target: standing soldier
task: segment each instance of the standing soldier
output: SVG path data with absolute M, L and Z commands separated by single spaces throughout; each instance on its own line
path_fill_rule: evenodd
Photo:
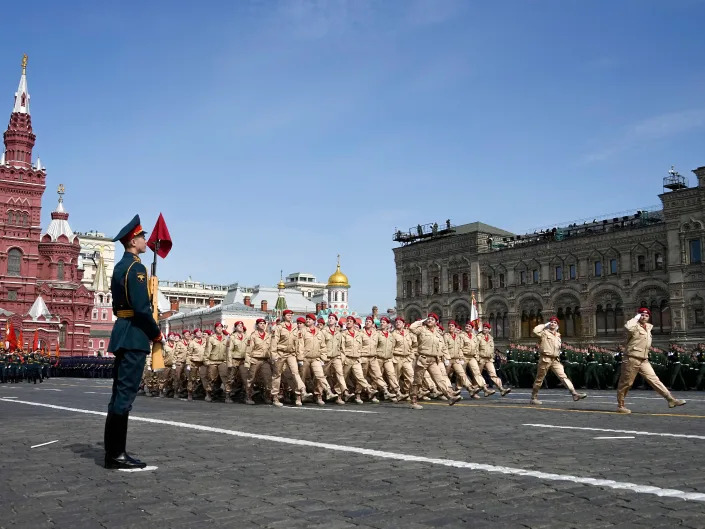
M 245 366 L 246 349 L 245 328 L 243 321 L 237 321 L 234 326 L 233 333 L 229 335 L 228 342 L 228 359 L 227 363 L 230 373 L 230 386 L 232 387 L 237 384 L 241 387 L 242 395 L 246 396 L 248 370 Z
M 272 335 L 271 346 L 271 356 L 274 368 L 271 393 L 273 401 L 277 406 L 282 405 L 279 402 L 279 395 L 281 384 L 281 379 L 285 370 L 288 370 L 296 386 L 296 405 L 302 404 L 302 400 L 306 393 L 306 389 L 304 384 L 300 377 L 296 355 L 295 340 L 297 330 L 292 323 L 293 311 L 288 309 L 283 311 L 283 321 L 275 327 Z
M 381 329 L 377 334 L 377 342 L 376 346 L 377 360 L 388 382 L 388 386 L 395 395 L 391 400 L 395 402 L 399 399 L 409 396 L 401 393 L 396 372 L 394 357 L 394 346 L 395 344 L 393 334 L 390 330 L 390 319 L 383 315 L 380 320 Z
M 414 376 L 411 393 L 411 409 L 423 409 L 417 402 L 419 390 L 423 383 L 424 375 L 427 370 L 431 377 L 444 396 L 448 399 L 450 406 L 462 399 L 458 394 L 452 391 L 448 382 L 443 362 L 444 346 L 443 337 L 438 333 L 437 326 L 438 316 L 431 312 L 426 319 L 415 322 L 411 325 L 409 330 L 417 336 L 418 342 L 418 355 L 414 368 Z
M 255 404 L 253 399 L 254 389 L 254 384 L 259 374 L 262 381 L 262 386 L 266 391 L 266 396 L 271 393 L 272 374 L 270 362 L 271 354 L 271 345 L 272 335 L 266 331 L 267 324 L 264 319 L 260 318 L 256 320 L 256 325 L 255 329 L 248 338 L 246 344 L 246 355 L 244 365 L 248 371 L 246 387 L 246 404 L 251 405 Z M 276 406 L 281 407 L 282 405 L 278 398 L 273 398 L 272 403 Z
M 395 329 L 392 335 L 393 347 L 393 353 L 396 376 L 398 381 L 403 398 L 410 393 L 414 375 L 413 361 L 414 357 L 412 346 L 415 336 L 405 328 L 405 323 L 404 319 L 398 316 L 395 321 Z
M 209 391 L 207 372 L 207 367 L 205 363 L 205 358 L 206 340 L 202 337 L 202 332 L 200 328 L 194 329 L 194 338 L 189 342 L 186 366 L 188 379 L 187 384 L 188 400 L 193 401 L 193 393 L 195 389 L 197 380 L 200 377 L 201 382 L 205 390 Z
M 117 319 L 112 329 L 108 350 L 115 355 L 112 392 L 106 419 L 104 435 L 105 459 L 105 468 L 114 469 L 130 469 L 145 468 L 147 464 L 129 456 L 126 450 L 126 442 L 129 414 L 137 393 L 142 372 L 152 344 L 160 342 L 164 345 L 165 341 L 157 323 L 154 319 L 147 284 L 147 270 L 140 260 L 138 255 L 146 252 L 145 231 L 141 228 L 139 216 L 137 215 L 120 232 L 113 240 L 122 242 L 125 252 L 122 259 L 115 265 L 111 282 L 111 291 L 114 309 Z
M 165 344 L 163 351 L 164 369 L 159 373 L 158 394 L 159 397 L 166 397 L 171 386 L 175 356 L 176 341 L 174 333 L 169 333 L 166 346 Z
M 183 338 L 178 337 L 176 341 L 176 347 L 175 351 L 173 384 L 174 388 L 174 393 L 173 398 L 178 398 L 181 394 L 183 387 L 184 372 L 188 353 L 188 346 L 190 334 L 189 330 L 183 330 Z
M 479 390 L 482 390 L 485 397 L 495 394 L 496 390 L 488 388 L 479 366 L 479 350 L 477 341 L 474 339 L 472 323 L 468 322 L 465 326 L 465 332 L 461 337 L 461 348 L 466 362 L 469 368 L 472 380 Z M 479 398 L 476 391 L 473 395 L 474 398 Z
M 637 375 L 640 374 L 652 388 L 667 400 L 670 408 L 683 405 L 687 402 L 674 397 L 661 382 L 655 373 L 649 361 L 648 356 L 652 341 L 652 331 L 653 325 L 649 323 L 651 313 L 648 308 L 640 308 L 636 315 L 624 325 L 629 334 L 626 351 L 622 362 L 617 394 L 618 407 L 616 412 L 627 414 L 632 412 L 624 404 L 625 398 Z
M 496 373 L 494 364 L 495 350 L 493 338 L 490 333 L 492 326 L 488 323 L 484 323 L 482 333 L 478 334 L 474 339 L 478 348 L 479 358 L 479 371 L 486 370 L 490 378 L 500 391 L 502 397 L 511 392 L 511 388 L 503 388 L 501 380 Z
M 337 398 L 338 396 L 332 391 L 324 373 L 323 364 L 327 360 L 325 344 L 322 338 L 322 334 L 316 326 L 316 318 L 314 314 L 307 314 L 305 321 L 305 328 L 299 331 L 297 337 L 297 358 L 302 359 L 303 363 L 302 370 L 302 378 L 305 382 L 309 377 L 313 376 L 314 380 L 314 396 L 317 404 L 321 406 L 325 404 L 324 399 Z
M 559 359 L 561 351 L 561 336 L 558 330 L 559 324 L 559 319 L 554 316 L 550 318 L 548 323 L 537 325 L 533 330 L 533 334 L 541 339 L 540 350 L 541 350 L 537 373 L 533 386 L 530 404 L 539 406 L 541 402 L 538 398 L 538 392 L 548 371 L 552 370 L 562 383 L 571 393 L 575 402 L 588 396 L 584 393 L 578 393 L 575 389 L 571 381 L 565 373 L 563 366 Z
M 227 360 L 227 343 L 223 331 L 223 325 L 220 321 L 215 324 L 215 333 L 210 336 L 207 342 L 205 354 L 206 363 L 208 366 L 208 379 L 209 387 L 206 392 L 205 402 L 212 402 L 212 389 L 218 378 L 219 378 L 225 393 L 225 403 L 233 403 L 232 399 L 230 395 L 231 389 L 230 382 L 231 384 Z
M 480 391 L 481 387 L 472 385 L 467 376 L 465 370 L 465 358 L 463 350 L 464 345 L 470 340 L 459 329 L 455 321 L 451 320 L 448 324 L 449 331 L 444 336 L 446 346 L 450 360 L 450 369 L 455 373 L 457 386 L 466 388 L 472 397 Z

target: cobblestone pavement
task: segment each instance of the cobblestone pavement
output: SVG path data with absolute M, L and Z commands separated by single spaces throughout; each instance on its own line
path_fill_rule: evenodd
M 677 395 L 688 400 L 686 407 L 669 410 L 665 401 L 650 391 L 633 391 L 626 402 L 634 413 L 629 416 L 616 415 L 615 392 L 591 391 L 588 399 L 575 404 L 564 391 L 542 391 L 542 408 L 528 407 L 529 390 L 517 390 L 507 397 L 465 401 L 453 407 L 435 401 L 416 412 L 404 404 L 286 408 L 138 397 L 131 420 L 127 447 L 157 470 L 131 473 L 102 469 L 102 434 L 110 380 L 52 379 L 40 385 L 0 384 L 0 527 L 127 528 L 269 527 L 274 528 L 418 528 L 439 527 L 500 528 L 705 527 L 705 478 L 702 454 L 705 447 L 705 394 L 692 392 Z

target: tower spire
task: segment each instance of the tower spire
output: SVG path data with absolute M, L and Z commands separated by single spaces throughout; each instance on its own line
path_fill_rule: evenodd
M 28 56 L 24 53 L 22 61 L 22 72 L 17 92 L 15 94 L 15 98 L 13 112 L 14 113 L 30 114 L 30 98 L 27 87 L 26 70 L 28 60 Z

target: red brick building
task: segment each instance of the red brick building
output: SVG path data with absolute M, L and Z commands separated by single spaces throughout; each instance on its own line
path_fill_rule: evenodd
M 26 348 L 31 348 L 34 331 L 38 329 L 40 341 L 54 351 L 58 341 L 62 355 L 87 354 L 94 295 L 81 283 L 82 271 L 77 268 L 80 248 L 78 237 L 71 230 L 63 203 L 64 188 L 60 184 L 58 190 L 58 204 L 51 215 L 52 220 L 44 233 L 40 227 L 42 197 L 45 189 L 47 172 L 38 158 L 33 163 L 32 152 L 36 137 L 32 130 L 30 110 L 30 97 L 27 87 L 25 55 L 22 65 L 22 72 L 8 126 L 4 134 L 4 151 L 0 159 L 0 329 L 3 334 L 8 318 L 17 333 L 22 332 Z M 2 335 L 2 342 L 8 338 Z

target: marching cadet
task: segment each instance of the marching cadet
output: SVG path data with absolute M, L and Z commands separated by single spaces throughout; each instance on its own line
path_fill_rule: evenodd
M 648 356 L 652 340 L 652 331 L 653 325 L 649 323 L 651 313 L 648 308 L 640 308 L 636 316 L 629 320 L 625 325 L 629 335 L 628 341 L 621 367 L 621 372 L 618 385 L 617 396 L 618 405 L 617 412 L 625 414 L 632 413 L 624 404 L 625 398 L 637 375 L 640 374 L 652 388 L 668 401 L 669 408 L 685 405 L 687 401 L 676 399 L 660 381 L 649 361 Z
M 393 355 L 396 375 L 402 395 L 409 395 L 414 377 L 414 370 L 413 366 L 414 354 L 412 347 L 415 337 L 415 335 L 406 329 L 404 319 L 398 316 L 395 321 L 395 329 L 392 335 L 393 349 Z
M 283 321 L 274 327 L 271 343 L 271 356 L 274 368 L 271 391 L 273 402 L 279 402 L 279 395 L 281 384 L 281 379 L 285 370 L 288 370 L 294 380 L 296 395 L 296 404 L 302 403 L 302 399 L 306 394 L 306 389 L 304 384 L 300 377 L 296 355 L 295 340 L 297 330 L 292 323 L 293 311 L 288 309 L 283 311 Z
M 205 358 L 206 340 L 202 337 L 202 332 L 200 328 L 194 329 L 194 337 L 189 343 L 186 364 L 187 375 L 188 379 L 187 384 L 188 400 L 193 401 L 193 393 L 196 387 L 196 383 L 199 377 L 205 389 L 209 388 L 207 380 L 207 367 L 205 363 Z
M 473 386 L 467 376 L 465 370 L 465 356 L 463 350 L 464 343 L 469 342 L 466 336 L 459 329 L 455 321 L 451 320 L 448 324 L 449 331 L 445 333 L 444 337 L 450 360 L 450 370 L 455 373 L 457 386 L 461 386 L 466 388 L 472 397 L 478 393 L 482 388 L 478 386 Z
M 381 390 L 385 399 L 390 399 L 395 396 L 389 393 L 387 385 L 384 380 L 382 374 L 377 358 L 377 332 L 372 316 L 367 316 L 364 324 L 364 328 L 360 334 L 361 339 L 360 348 L 360 360 L 363 374 L 370 384 L 377 392 Z M 376 393 L 371 399 L 373 403 L 380 403 Z
M 479 366 L 479 350 L 477 341 L 474 339 L 472 323 L 468 322 L 465 326 L 465 332 L 461 337 L 461 346 L 463 354 L 471 375 L 475 386 L 482 390 L 485 397 L 495 394 L 496 390 L 488 388 Z M 479 398 L 475 392 L 472 397 Z
M 125 250 L 122 259 L 115 265 L 111 282 L 111 293 L 115 312 L 117 319 L 113 327 L 107 350 L 115 355 L 112 392 L 104 429 L 105 468 L 114 469 L 131 469 L 146 468 L 145 463 L 128 455 L 126 451 L 126 443 L 129 415 L 139 387 L 141 374 L 153 343 L 166 343 L 157 323 L 154 319 L 147 286 L 147 271 L 138 256 L 146 251 L 145 231 L 141 228 L 139 216 L 137 214 L 119 233 L 113 240 L 121 242 Z
M 174 333 L 169 333 L 167 343 L 163 348 L 162 354 L 165 368 L 159 373 L 158 394 L 159 397 L 166 397 L 172 385 L 173 368 L 175 357 L 176 342 Z
M 215 333 L 210 336 L 207 341 L 205 353 L 205 361 L 208 366 L 208 386 L 206 390 L 205 402 L 212 402 L 212 394 L 213 386 L 219 378 L 225 393 L 225 403 L 232 403 L 231 392 L 231 379 L 227 361 L 228 357 L 227 348 L 227 343 L 223 331 L 223 325 L 220 321 L 215 324 Z
M 343 358 L 340 351 L 339 344 L 339 340 L 340 332 L 337 327 L 338 319 L 337 314 L 331 313 L 328 317 L 328 325 L 321 333 L 322 346 L 325 350 L 325 355 L 328 361 L 324 368 L 328 375 L 334 381 L 333 386 L 338 396 L 335 404 L 341 405 L 345 404 L 344 398 L 348 398 L 352 395 L 348 393 L 343 370 Z
M 272 334 L 267 331 L 267 322 L 260 317 L 256 322 L 255 330 L 249 336 L 246 343 L 246 353 L 244 365 L 248 371 L 246 387 L 246 398 L 245 403 L 249 405 L 255 405 L 253 398 L 254 392 L 254 384 L 257 378 L 260 374 L 261 383 L 266 391 L 266 395 L 265 400 L 268 400 L 268 396 L 273 394 L 271 387 L 272 381 L 272 374 L 270 361 L 271 357 L 271 348 Z M 275 395 L 272 399 L 272 404 L 278 407 L 284 406 Z
M 332 390 L 326 378 L 323 368 L 324 364 L 327 359 L 325 355 L 326 351 L 325 344 L 321 337 L 321 333 L 316 325 L 316 318 L 314 314 L 307 314 L 304 329 L 299 331 L 296 338 L 297 354 L 297 358 L 303 362 L 302 371 L 302 379 L 306 382 L 312 375 L 314 379 L 314 389 L 313 393 L 317 404 L 321 406 L 325 404 L 324 400 L 339 397 Z
M 359 330 L 353 317 L 349 317 L 344 323 L 347 328 L 340 333 L 339 344 L 340 351 L 344 359 L 344 365 L 343 374 L 346 379 L 351 373 L 355 384 L 355 403 L 362 404 L 361 394 L 363 389 L 371 400 L 375 397 L 376 392 L 367 381 L 364 376 L 360 358 L 360 347 L 362 342 Z
M 187 330 L 183 330 L 183 338 L 177 334 L 176 339 L 176 346 L 174 354 L 174 368 L 173 381 L 174 393 L 173 398 L 178 398 L 181 394 L 183 388 L 183 384 L 186 361 L 188 353 L 188 345 L 190 336 L 190 332 Z
M 451 405 L 462 399 L 458 393 L 452 391 L 445 375 L 443 364 L 444 344 L 442 336 L 437 331 L 438 316 L 431 312 L 426 319 L 412 323 L 409 330 L 417 336 L 418 342 L 418 354 L 414 367 L 414 376 L 411 393 L 411 409 L 423 409 L 417 402 L 420 387 L 423 383 L 424 374 L 427 370 L 435 383 Z
M 395 402 L 400 399 L 408 396 L 401 393 L 399 384 L 396 372 L 394 356 L 394 339 L 393 334 L 390 330 L 390 320 L 384 315 L 380 320 L 381 329 L 377 333 L 377 342 L 376 347 L 377 359 L 376 359 L 388 382 L 388 386 L 394 395 L 391 400 Z
M 493 338 L 490 333 L 492 326 L 488 323 L 484 323 L 482 333 L 479 333 L 474 339 L 476 343 L 479 355 L 479 359 L 478 366 L 481 373 L 483 369 L 489 374 L 490 378 L 500 391 L 500 395 L 504 396 L 511 392 L 511 388 L 503 388 L 501 380 L 496 373 L 494 363 L 495 350 Z
M 533 334 L 541 339 L 540 350 L 541 350 L 537 374 L 533 386 L 530 404 L 539 406 L 541 402 L 538 398 L 538 392 L 548 371 L 552 370 L 562 383 L 571 393 L 575 402 L 588 396 L 584 393 L 578 393 L 575 389 L 572 383 L 566 374 L 562 365 L 559 359 L 561 351 L 561 336 L 558 330 L 559 324 L 559 319 L 553 315 L 546 324 L 539 324 L 533 330 Z
M 325 319 L 321 317 L 320 317 L 317 319 L 316 326 L 320 332 L 321 331 L 325 328 L 326 324 Z
M 243 321 L 237 321 L 234 325 L 233 333 L 229 335 L 227 347 L 228 348 L 227 363 L 230 374 L 230 383 L 231 388 L 238 384 L 242 389 L 242 396 L 246 396 L 248 369 L 245 368 L 246 347 L 245 332 L 245 327 Z

